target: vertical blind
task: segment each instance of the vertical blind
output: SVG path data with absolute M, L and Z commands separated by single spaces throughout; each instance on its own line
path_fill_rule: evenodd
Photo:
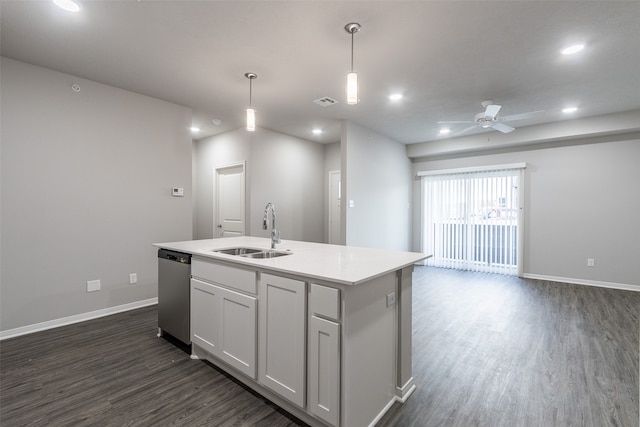
M 424 252 L 434 254 L 425 264 L 439 267 L 513 275 L 518 274 L 520 205 L 520 187 L 522 169 L 501 169 L 495 170 L 422 176 L 423 196 L 423 233 L 422 240 Z

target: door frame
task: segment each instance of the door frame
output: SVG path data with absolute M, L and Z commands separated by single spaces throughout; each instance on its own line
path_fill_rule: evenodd
M 220 181 L 219 177 L 224 170 L 241 167 L 242 171 L 242 192 L 241 196 L 242 206 L 241 212 L 242 228 L 242 235 L 246 235 L 246 161 L 241 161 L 217 166 L 214 168 L 213 181 L 213 188 L 214 192 L 212 212 L 213 224 L 213 238 L 221 237 L 219 234 L 219 226 L 221 222 L 219 207 L 220 206 L 219 199 L 219 186 Z
M 342 177 L 341 170 L 329 170 L 328 173 L 328 189 L 327 193 L 328 205 L 327 228 L 327 242 L 330 244 L 342 244 L 343 240 L 341 230 L 342 215 L 341 210 L 337 218 L 333 218 L 333 201 L 331 187 L 332 189 L 332 178 L 337 174 L 340 178 L 340 183 L 338 187 L 338 194 L 341 201 L 340 209 L 342 209 L 342 187 L 341 189 Z M 338 238 L 336 242 L 332 241 L 331 236 L 331 228 L 332 220 L 337 220 L 340 225 L 338 232 Z

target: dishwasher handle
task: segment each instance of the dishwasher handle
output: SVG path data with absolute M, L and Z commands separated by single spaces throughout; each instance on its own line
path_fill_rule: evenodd
M 184 264 L 191 264 L 191 254 L 182 253 L 182 252 L 173 251 L 165 249 L 159 249 L 158 254 L 158 259 L 164 259 Z

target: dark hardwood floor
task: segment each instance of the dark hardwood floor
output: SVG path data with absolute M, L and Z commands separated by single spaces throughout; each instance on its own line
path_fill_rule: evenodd
M 477 273 L 421 268 L 414 275 L 413 370 L 418 389 L 404 405 L 395 405 L 379 425 L 393 426 L 638 426 L 639 373 L 640 293 Z
M 378 426 L 639 426 L 640 293 L 522 279 L 510 277 L 419 267 L 414 274 L 414 375 L 418 388 L 404 405 L 395 404 Z M 304 424 L 207 363 L 190 360 L 184 349 L 156 336 L 157 313 L 155 306 L 2 341 L 0 345 L 0 426 L 296 426 Z

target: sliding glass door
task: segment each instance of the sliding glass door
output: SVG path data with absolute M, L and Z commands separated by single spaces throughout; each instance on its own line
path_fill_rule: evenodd
M 449 268 L 514 275 L 518 273 L 519 247 L 520 197 L 521 169 L 484 170 L 486 171 L 439 174 L 426 174 L 422 177 L 423 199 L 423 251 L 434 255 L 427 261 L 427 265 Z

